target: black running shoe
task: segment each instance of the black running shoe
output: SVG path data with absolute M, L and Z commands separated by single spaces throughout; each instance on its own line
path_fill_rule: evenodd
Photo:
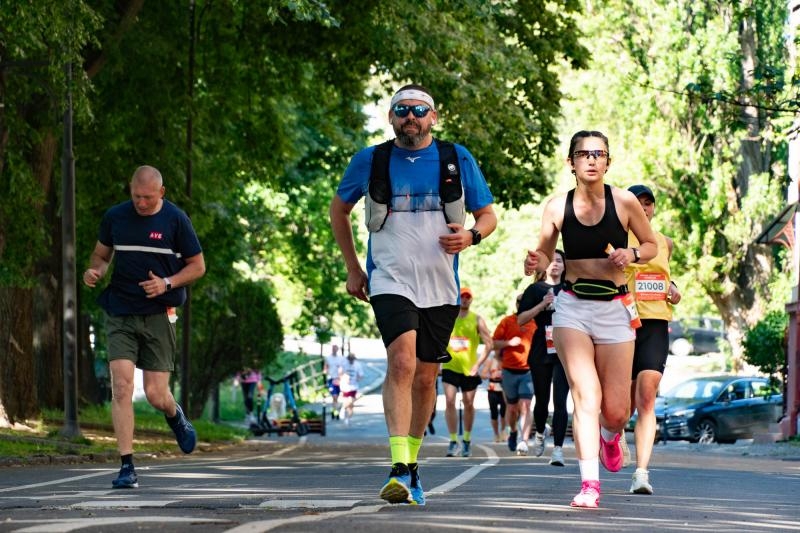
M 134 468 L 133 464 L 124 464 L 121 468 L 117 478 L 112 481 L 112 488 L 138 488 L 138 478 Z
M 176 403 L 176 416 L 171 419 L 165 415 L 165 419 L 175 435 L 177 443 L 182 451 L 187 454 L 191 453 L 194 449 L 196 444 L 196 433 L 194 427 L 184 414 L 180 405 Z

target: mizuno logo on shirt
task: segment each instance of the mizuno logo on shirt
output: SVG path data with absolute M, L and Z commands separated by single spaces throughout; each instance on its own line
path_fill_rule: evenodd
M 412 164 L 416 162 L 415 161 L 421 157 L 422 156 L 411 157 L 413 156 L 407 156 L 405 159 L 409 160 Z

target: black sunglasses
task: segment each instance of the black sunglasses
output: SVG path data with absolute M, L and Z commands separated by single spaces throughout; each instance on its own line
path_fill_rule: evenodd
M 609 155 L 607 151 L 603 150 L 575 150 L 573 153 L 573 157 L 576 159 L 588 159 L 593 156 L 596 159 L 606 159 Z
M 392 109 L 393 113 L 400 118 L 405 118 L 411 112 L 417 118 L 422 118 L 426 116 L 432 108 L 430 106 L 421 104 L 415 105 L 396 104 Z

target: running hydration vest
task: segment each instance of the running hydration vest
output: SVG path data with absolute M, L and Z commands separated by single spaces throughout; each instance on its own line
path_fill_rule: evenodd
M 368 193 L 365 197 L 366 224 L 370 232 L 376 232 L 382 229 L 391 210 L 392 190 L 389 174 L 389 167 L 394 140 L 390 140 L 376 146 L 373 152 L 368 189 Z M 459 164 L 455 147 L 453 143 L 434 139 L 439 154 L 440 168 L 439 191 L 440 202 L 446 222 L 464 224 L 466 220 L 466 211 Z

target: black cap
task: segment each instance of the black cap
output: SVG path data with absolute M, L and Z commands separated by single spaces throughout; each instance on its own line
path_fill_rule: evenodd
M 655 198 L 653 193 L 650 188 L 644 185 L 639 184 L 628 187 L 628 191 L 632 192 L 637 198 L 643 195 L 649 197 L 652 202 L 655 203 Z

